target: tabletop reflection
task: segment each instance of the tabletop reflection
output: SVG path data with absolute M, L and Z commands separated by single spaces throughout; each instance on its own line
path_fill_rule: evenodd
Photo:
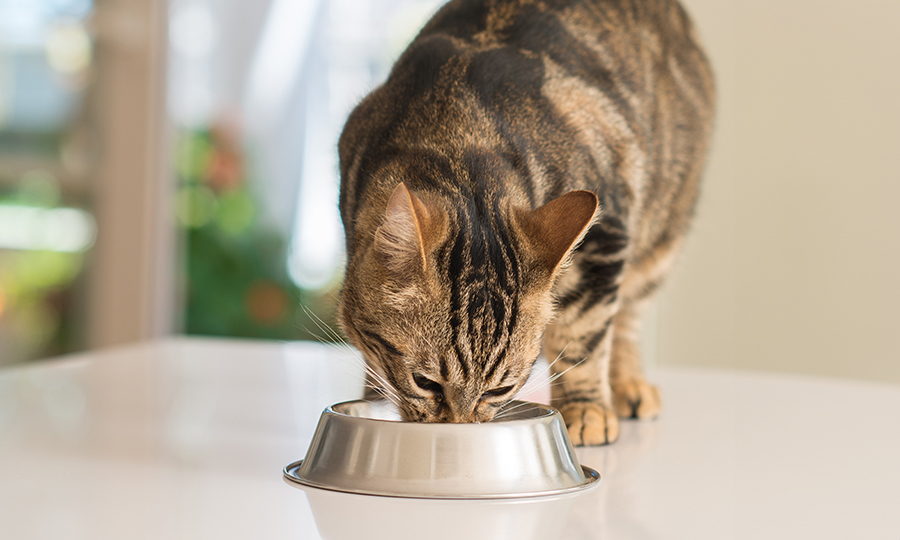
M 579 494 L 549 497 L 497 500 L 431 500 L 361 495 L 298 487 L 306 492 L 321 537 L 325 540 L 357 540 L 361 538 L 372 540 L 419 540 L 425 535 L 431 540 L 481 540 L 558 540 L 568 521 Z

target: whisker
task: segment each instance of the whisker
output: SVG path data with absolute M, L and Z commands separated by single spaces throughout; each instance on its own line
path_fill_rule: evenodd
M 332 329 L 320 318 L 303 306 L 310 316 L 310 320 L 317 326 L 320 331 L 335 339 L 334 341 L 329 341 L 307 328 L 307 332 L 314 337 L 321 343 L 335 351 L 341 353 L 341 357 L 351 359 L 364 369 L 363 379 L 365 382 L 365 375 L 367 374 L 381 386 L 372 387 L 396 406 L 399 406 L 400 398 L 398 393 L 393 389 L 391 384 L 380 374 L 373 369 L 359 354 L 357 350 L 348 344 Z M 345 369 L 345 373 L 349 374 Z
M 501 418 L 508 415 L 513 412 L 517 409 L 527 405 L 532 405 L 528 402 L 523 402 L 501 410 L 498 414 L 493 417 L 496 418 Z
M 346 343 L 343 337 L 337 331 L 332 328 L 314 312 L 305 305 L 301 305 L 301 307 L 304 311 L 316 325 L 321 330 L 326 333 L 326 335 L 336 342 L 344 344 Z
M 557 381 L 569 371 L 585 362 L 589 358 L 584 357 L 564 370 L 549 377 L 540 384 L 527 389 L 527 393 L 533 393 L 549 388 L 562 385 L 564 383 Z M 521 390 L 524 391 L 525 387 Z
M 305 325 L 300 325 L 304 330 L 322 344 L 336 351 L 344 353 L 351 353 L 355 355 L 357 351 L 350 345 L 343 341 L 336 341 L 319 335 Z M 327 330 L 321 326 L 314 319 L 312 323 L 316 324 L 320 331 L 327 333 Z
M 559 373 L 557 373 L 550 377 L 549 382 L 553 382 L 561 377 L 570 370 L 580 365 L 588 359 L 585 357 L 580 360 L 569 367 L 563 371 Z
M 378 386 L 372 385 L 365 385 L 370 388 L 380 395 L 385 399 L 390 402 L 395 406 L 399 408 L 399 403 L 395 400 L 394 396 L 393 396 L 388 393 L 382 388 Z M 372 401 L 370 400 L 364 400 L 365 401 Z
M 574 339 L 567 344 L 563 348 L 557 355 L 555 359 L 547 365 L 546 369 L 544 370 L 543 374 L 549 373 L 553 367 L 563 356 L 565 352 L 568 348 L 574 341 Z
M 517 393 L 517 395 L 532 393 L 539 391 L 547 387 L 546 381 L 544 378 L 551 370 L 553 366 L 561 359 L 566 350 L 574 341 L 573 339 L 559 352 L 554 360 L 547 365 L 539 372 L 532 376 L 521 389 Z
M 354 359 L 358 356 L 358 351 L 345 343 L 338 343 L 328 340 L 317 334 L 307 327 L 301 326 L 306 332 L 317 340 L 321 344 L 331 349 L 336 352 Z
M 401 401 L 399 394 L 393 386 L 385 377 L 378 373 L 370 366 L 366 362 L 365 367 L 366 372 L 377 382 L 383 387 L 382 390 L 389 393 L 399 401 Z
M 388 394 L 393 398 L 400 400 L 400 396 L 385 377 L 378 373 L 370 366 L 366 364 L 365 367 L 365 372 L 373 379 L 375 384 L 369 381 L 366 382 L 366 385 L 384 394 Z
M 350 357 L 355 359 L 361 364 L 364 369 L 365 374 L 369 375 L 378 385 L 365 384 L 399 407 L 402 400 L 399 393 L 387 379 L 366 362 L 364 358 L 360 358 L 356 349 L 349 345 L 341 335 L 307 307 L 301 306 L 318 329 L 333 341 L 325 341 L 323 338 L 308 330 L 307 331 L 321 342 L 341 352 L 348 353 Z

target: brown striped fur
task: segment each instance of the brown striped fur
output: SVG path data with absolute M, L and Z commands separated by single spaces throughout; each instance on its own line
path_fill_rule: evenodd
M 692 215 L 712 123 L 714 93 L 711 72 L 685 11 L 672 0 L 453 0 L 437 13 L 396 63 L 387 81 L 365 98 L 351 114 L 341 138 L 341 211 L 347 237 L 348 267 L 339 310 L 341 325 L 374 372 L 369 382 L 396 401 L 407 420 L 465 422 L 488 420 L 521 388 L 542 348 L 560 377 L 551 391 L 576 444 L 605 444 L 618 438 L 618 417 L 656 417 L 660 408 L 659 392 L 642 376 L 637 343 L 641 308 L 666 276 L 681 246 Z

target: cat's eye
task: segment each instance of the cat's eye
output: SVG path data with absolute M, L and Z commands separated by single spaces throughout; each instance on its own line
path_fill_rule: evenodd
M 514 388 L 514 386 L 506 386 L 487 391 L 482 394 L 482 399 L 487 399 L 500 397 L 511 392 Z
M 421 389 L 432 393 L 436 395 L 443 395 L 443 390 L 442 386 L 438 383 L 423 376 L 416 374 L 413 377 L 415 384 Z

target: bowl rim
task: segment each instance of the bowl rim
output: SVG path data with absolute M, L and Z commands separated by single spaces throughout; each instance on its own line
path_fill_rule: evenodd
M 330 405 L 324 409 L 322 414 L 329 414 L 358 421 L 383 422 L 383 423 L 422 426 L 428 426 L 432 429 L 436 426 L 453 426 L 496 425 L 516 420 L 516 418 L 502 419 L 495 422 L 493 419 L 489 421 L 476 423 L 466 422 L 455 423 L 439 422 L 426 423 L 420 422 L 409 422 L 401 420 L 396 420 L 358 416 L 337 410 L 334 408 L 359 403 L 368 404 L 374 401 L 388 401 L 380 399 L 376 400 L 354 399 L 340 402 Z M 511 405 L 530 405 L 543 412 L 539 415 L 517 420 L 520 421 L 535 421 L 554 416 L 559 411 L 552 406 L 541 403 L 521 400 L 510 400 L 501 410 Z
M 579 464 L 585 476 L 585 480 L 579 484 L 565 488 L 529 492 L 484 494 L 461 494 L 401 493 L 375 490 L 347 488 L 323 484 L 310 481 L 301 477 L 298 472 L 304 460 L 298 460 L 285 466 L 283 470 L 283 477 L 288 484 L 305 489 L 311 488 L 328 491 L 371 496 L 414 499 L 449 500 L 496 500 L 533 498 L 566 495 L 591 489 L 599 485 L 600 475 L 595 469 Z

